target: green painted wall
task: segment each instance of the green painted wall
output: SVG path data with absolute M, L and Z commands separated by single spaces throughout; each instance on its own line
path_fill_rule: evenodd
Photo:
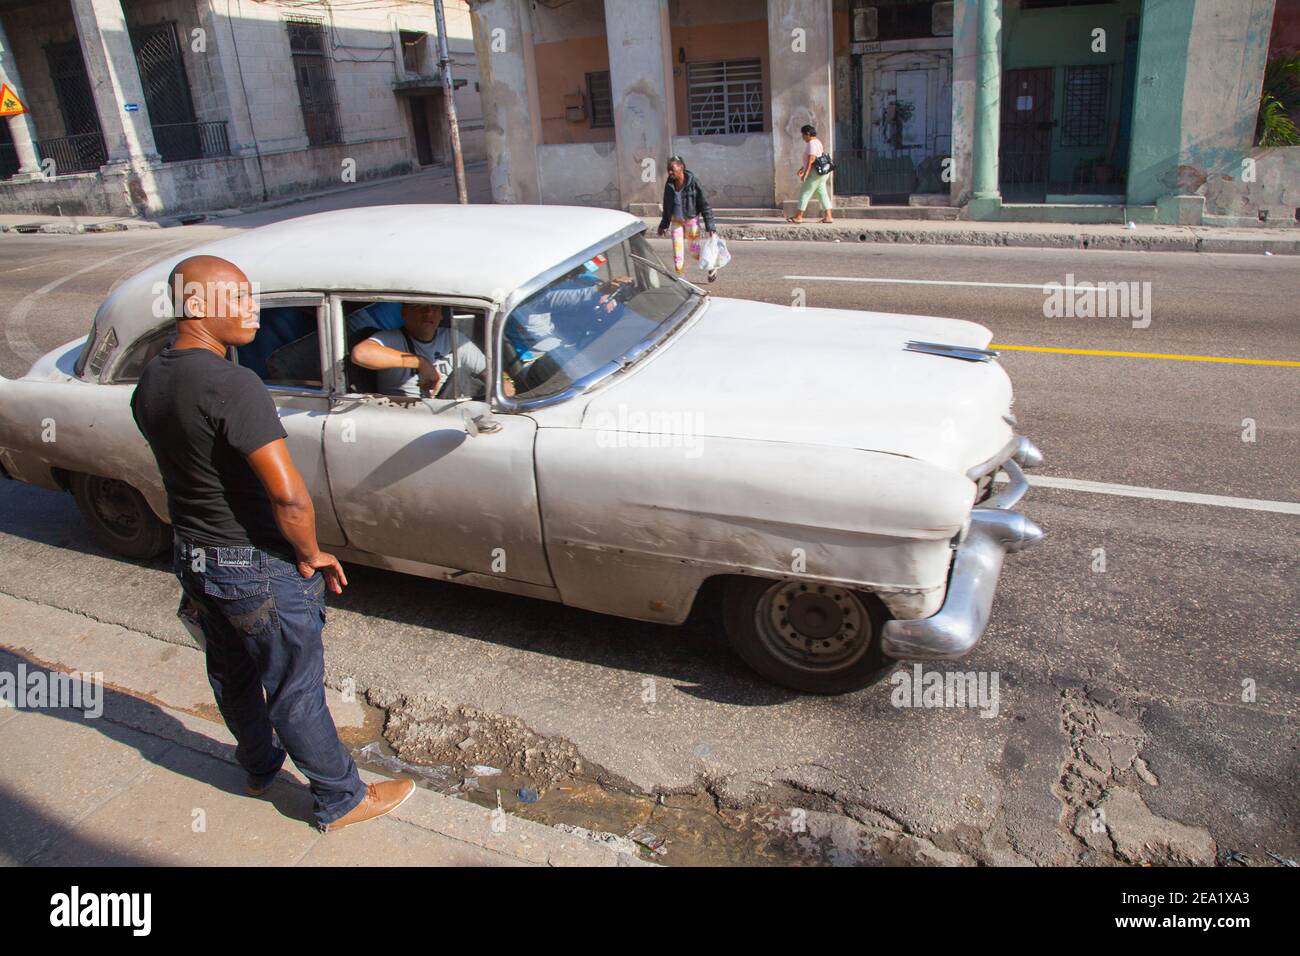
M 1184 88 L 1195 6 L 1194 0 L 1147 0 L 1143 5 L 1129 168 L 1127 201 L 1133 205 L 1154 203 L 1158 198 L 1178 193 L 1178 168 L 1181 149 Z
M 1113 3 L 1058 8 L 1022 9 L 1018 0 L 1005 0 L 1003 18 L 1003 50 L 1002 65 L 1004 70 L 1038 67 L 1054 67 L 1052 143 L 1049 174 L 1053 183 L 1071 183 L 1079 162 L 1108 155 L 1111 147 L 1111 128 L 1118 121 L 1123 87 L 1125 32 L 1127 21 L 1139 14 L 1140 0 L 1119 0 Z M 1061 145 L 1065 66 L 1110 64 L 1110 88 L 1107 110 L 1107 131 L 1100 144 L 1067 148 Z M 1093 32 L 1097 27 L 1106 30 L 1106 51 L 1101 53 L 1092 52 Z M 1122 170 L 1126 166 L 1128 157 L 1116 154 L 1109 159 Z M 1191 0 L 1177 0 L 1189 6 Z

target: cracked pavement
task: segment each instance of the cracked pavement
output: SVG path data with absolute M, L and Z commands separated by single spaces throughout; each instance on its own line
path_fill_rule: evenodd
M 1298 695 L 1296 516 L 1034 487 L 1022 506 L 1048 533 L 1043 546 L 1008 559 L 986 637 L 967 660 L 934 669 L 999 673 L 999 714 L 985 719 L 976 709 L 895 707 L 889 682 L 835 699 L 802 696 L 763 684 L 741 665 L 706 614 L 677 629 L 619 620 L 521 598 L 351 565 L 347 594 L 330 598 L 326 678 L 335 688 L 350 680 L 378 704 L 402 704 L 438 731 L 444 708 L 468 707 L 524 728 L 540 745 L 629 790 L 672 795 L 706 794 L 719 808 L 801 808 L 810 835 L 833 848 L 826 862 L 1078 864 L 1211 862 L 1226 852 L 1241 852 L 1255 865 L 1300 856 L 1295 780 Z M 1294 310 L 1300 276 L 1262 257 L 1020 250 L 864 248 L 771 242 L 732 245 L 736 258 L 710 292 L 790 302 L 789 274 L 853 274 L 1059 282 L 1066 272 L 1153 281 L 1155 309 L 1151 330 L 1086 321 L 1048 323 L 1034 291 L 957 288 L 810 286 L 809 306 L 867 307 L 975 319 L 994 328 L 994 341 L 1291 359 L 1300 357 Z M 1295 502 L 1300 439 L 1295 368 L 1166 363 L 1008 352 L 1002 358 L 1015 384 L 1020 428 L 1043 448 L 1049 475 Z M 162 561 L 138 564 L 106 555 L 91 541 L 70 497 L 8 482 L 0 484 L 0 591 L 181 643 L 189 641 L 174 619 L 177 584 Z M 43 349 L 79 335 L 108 286 L 157 252 L 90 270 L 28 308 L 26 332 Z M 147 243 L 121 236 L 0 237 L 24 270 L 4 280 L 11 304 L 48 281 L 67 257 L 115 253 Z M 1259 423 L 1256 443 L 1240 441 L 1245 416 Z M 0 369 L 14 375 L 18 357 L 4 353 Z M 1105 548 L 1105 572 L 1093 571 L 1097 548 Z

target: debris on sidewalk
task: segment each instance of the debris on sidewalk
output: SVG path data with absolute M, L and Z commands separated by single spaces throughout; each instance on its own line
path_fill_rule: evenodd
M 443 765 L 429 766 L 408 763 L 395 756 L 383 753 L 378 744 L 371 742 L 353 752 L 354 758 L 372 768 L 395 774 L 408 774 L 423 778 L 436 788 L 448 787 L 453 782 L 452 767 Z
M 640 848 L 636 842 L 626 837 L 622 837 L 612 833 L 590 830 L 581 826 L 559 823 L 552 828 L 596 843 L 618 852 L 635 857 L 639 856 Z

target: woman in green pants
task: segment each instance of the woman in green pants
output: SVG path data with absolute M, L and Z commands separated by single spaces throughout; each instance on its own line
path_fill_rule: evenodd
M 792 223 L 802 223 L 807 205 L 814 195 L 818 198 L 823 212 L 820 222 L 829 224 L 833 221 L 829 194 L 827 186 L 831 173 L 818 174 L 812 169 L 816 159 L 824 153 L 824 146 L 817 137 L 816 129 L 811 125 L 804 125 L 801 130 L 801 135 L 805 144 L 803 165 L 797 174 L 803 184 L 800 191 L 799 210 L 795 216 L 786 220 Z

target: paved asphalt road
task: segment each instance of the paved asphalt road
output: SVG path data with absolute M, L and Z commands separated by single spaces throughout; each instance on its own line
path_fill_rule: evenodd
M 1300 517 L 1250 504 L 1300 501 L 1300 367 L 1008 350 L 1001 357 L 1015 385 L 1020 428 L 1044 449 L 1044 476 L 1247 499 L 1241 508 L 1039 486 L 1023 506 L 1048 532 L 1043 546 L 1009 559 L 986 638 L 960 668 L 1000 675 L 1000 712 L 987 720 L 974 710 L 894 708 L 889 683 L 838 698 L 799 697 L 752 679 L 706 620 L 670 629 L 606 618 L 538 602 L 356 567 L 347 595 L 333 601 L 326 635 L 331 683 L 351 678 L 386 701 L 425 697 L 519 718 L 537 733 L 570 741 L 585 760 L 640 788 L 708 792 L 724 805 L 801 806 L 843 815 L 878 848 L 910 846 L 947 861 L 1054 863 L 1202 859 L 1216 847 L 1245 853 L 1255 864 L 1297 855 L 1297 533 Z M 734 258 L 710 292 L 790 304 L 802 291 L 807 305 L 954 316 L 987 324 L 999 345 L 1300 362 L 1300 269 L 1285 257 L 735 242 Z M 0 488 L 0 590 L 178 641 L 174 580 L 161 562 L 139 565 L 107 556 L 92 543 L 69 497 L 9 483 Z M 0 236 L 0 374 L 19 375 L 33 355 L 83 333 L 105 291 L 152 259 L 241 225 L 225 223 L 110 236 Z M 1134 329 L 1130 318 L 1044 318 L 1042 288 L 1006 287 L 1070 281 L 1149 282 L 1150 325 Z M 825 277 L 920 280 L 924 283 L 834 282 Z M 791 396 L 819 415 L 817 395 Z M 1254 421 L 1254 441 L 1243 441 L 1244 420 Z M 1088 826 L 1099 806 L 1107 826 Z

